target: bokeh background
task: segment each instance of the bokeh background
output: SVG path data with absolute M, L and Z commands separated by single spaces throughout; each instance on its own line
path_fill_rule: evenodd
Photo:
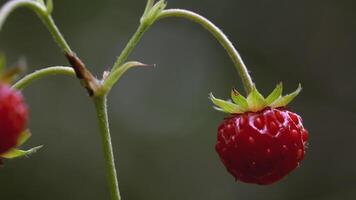
M 301 200 L 352 200 L 356 198 L 356 127 L 355 84 L 356 62 L 355 51 L 356 20 L 355 2 L 344 0 L 337 1 L 281 0 L 268 1 L 260 0 L 169 0 L 169 6 L 190 9 L 206 16 L 223 29 L 237 47 L 249 68 L 258 87 L 265 95 L 280 81 L 284 82 L 286 91 L 293 91 L 300 81 L 304 87 L 303 92 L 292 105 L 293 109 L 303 116 L 305 126 L 310 130 L 310 147 L 306 158 L 301 167 L 279 183 L 269 186 L 260 186 L 237 183 L 226 171 L 214 150 L 217 126 L 224 119 L 224 114 L 214 111 L 207 97 L 210 91 L 219 97 L 228 98 L 231 87 L 242 89 L 240 80 L 231 62 L 221 46 L 207 32 L 197 25 L 181 19 L 166 19 L 159 22 L 150 29 L 129 59 L 158 64 L 155 69 L 132 69 L 122 78 L 109 97 L 109 111 L 114 148 L 119 170 L 119 180 L 123 197 L 128 200 L 199 200 Z M 28 158 L 9 161 L 0 170 L 0 200 L 86 200 L 109 199 L 105 176 L 101 146 L 95 114 L 91 101 L 76 79 L 58 76 L 46 78 L 33 84 L 24 92 L 31 109 L 30 127 L 34 135 L 26 147 L 44 144 L 44 149 Z M 72 47 L 97 76 L 110 67 L 136 28 L 145 4 L 144 0 L 56 0 L 54 18 Z M 0 36 L 0 48 L 6 55 L 10 64 L 15 63 L 19 57 L 25 56 L 29 65 L 28 72 L 47 66 L 68 64 L 45 28 L 34 14 L 26 9 L 20 9 L 10 16 Z M 1 5 L 6 1 L 0 0 Z

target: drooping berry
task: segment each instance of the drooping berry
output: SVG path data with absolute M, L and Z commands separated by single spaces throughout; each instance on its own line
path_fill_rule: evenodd
M 295 113 L 288 110 L 285 106 L 297 96 L 301 89 L 300 86 L 295 92 L 285 96 L 281 96 L 282 90 L 281 83 L 266 99 L 259 93 L 255 86 L 247 98 L 240 95 L 237 91 L 233 90 L 232 95 L 232 99 L 234 103 L 217 99 L 211 95 L 212 100 L 219 110 L 232 114 L 218 127 L 218 134 L 216 150 L 228 171 L 238 180 L 248 183 L 253 183 L 263 185 L 271 184 L 283 178 L 296 168 L 304 158 L 308 139 L 308 132 L 303 126 L 301 117 Z
M 28 118 L 28 109 L 20 92 L 16 90 L 11 88 L 7 85 L 3 84 L 0 84 L 0 154 L 4 153 L 11 149 L 16 147 L 18 143 L 18 140 L 22 132 L 26 129 Z

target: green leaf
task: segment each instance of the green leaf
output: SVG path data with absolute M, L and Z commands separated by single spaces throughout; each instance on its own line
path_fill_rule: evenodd
M 220 111 L 228 113 L 235 114 L 243 113 L 244 111 L 241 107 L 236 104 L 235 104 L 231 102 L 215 98 L 212 93 L 210 93 L 210 97 L 211 101 L 218 107 L 216 109 Z
M 154 0 L 147 0 L 147 1 L 145 9 L 143 16 L 147 15 L 147 14 L 153 6 L 154 4 Z
M 298 88 L 292 93 L 289 94 L 279 98 L 270 105 L 273 107 L 283 107 L 287 105 L 300 93 L 302 89 L 301 84 L 299 84 Z
M 265 108 L 267 104 L 264 97 L 259 93 L 255 86 L 254 85 L 250 93 L 247 98 L 247 100 L 249 108 L 250 111 L 255 112 L 259 111 Z
M 141 23 L 146 23 L 151 24 L 155 22 L 157 18 L 165 8 L 166 8 L 167 4 L 165 0 L 160 0 L 149 9 L 149 11 L 147 11 L 141 20 Z
M 125 72 L 131 68 L 136 67 L 147 67 L 151 66 L 155 67 L 155 65 L 147 65 L 139 62 L 133 61 L 129 62 L 128 62 L 122 65 L 118 68 L 108 74 L 104 75 L 106 76 L 106 79 L 104 79 L 103 91 L 104 93 L 110 90 L 121 77 Z
M 235 103 L 241 107 L 242 109 L 247 110 L 248 108 L 248 103 L 245 97 L 239 93 L 236 89 L 233 89 L 231 93 L 231 97 L 234 103 Z
M 24 150 L 17 149 L 13 149 L 8 152 L 4 153 L 5 154 L 0 155 L 1 158 L 11 159 L 25 156 L 28 156 L 36 152 L 41 148 L 44 146 L 37 146 L 39 147 L 35 147 L 26 151 Z
M 283 89 L 283 84 L 281 83 L 279 83 L 276 87 L 266 99 L 267 106 L 268 105 L 272 104 L 275 100 L 276 100 L 281 97 Z
M 53 0 L 47 0 L 46 3 L 47 10 L 48 14 L 51 14 L 53 11 Z
M 20 146 L 26 142 L 31 136 L 31 134 L 29 130 L 26 130 L 22 132 L 19 137 L 17 141 L 17 146 Z

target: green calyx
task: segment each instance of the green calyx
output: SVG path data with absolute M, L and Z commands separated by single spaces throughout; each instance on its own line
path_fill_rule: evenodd
M 253 86 L 252 91 L 248 94 L 247 98 L 240 94 L 237 90 L 233 89 L 231 93 L 231 97 L 232 101 L 229 100 L 227 101 L 215 98 L 211 92 L 210 95 L 210 99 L 214 104 L 216 109 L 220 111 L 232 114 L 241 114 L 247 112 L 257 112 L 269 107 L 275 108 L 280 107 L 285 107 L 301 92 L 302 88 L 300 84 L 297 89 L 293 92 L 284 96 L 282 95 L 283 87 L 282 82 L 276 86 L 276 87 L 266 98 L 259 92 L 255 86 Z
M 148 0 L 146 6 L 143 16 L 141 18 L 141 23 L 145 23 L 148 25 L 150 25 L 154 23 L 162 11 L 166 8 L 167 4 L 168 3 L 164 0 L 159 0 L 159 1 L 155 3 L 154 0 Z
M 18 149 L 18 147 L 25 143 L 31 136 L 31 134 L 28 129 L 27 131 L 22 132 L 20 136 L 17 141 L 16 147 L 15 147 L 4 153 L 0 155 L 0 159 L 12 159 L 30 155 L 36 152 L 40 149 L 42 148 L 42 146 L 38 146 L 30 149 L 28 150 L 24 150 Z

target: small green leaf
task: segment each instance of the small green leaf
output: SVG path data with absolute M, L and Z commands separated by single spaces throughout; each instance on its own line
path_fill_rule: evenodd
M 143 16 L 143 17 L 147 15 L 147 14 L 153 6 L 154 4 L 154 0 L 147 0 L 146 6 L 145 9 Z
M 248 108 L 248 103 L 245 97 L 239 93 L 236 89 L 233 89 L 231 93 L 231 97 L 234 103 L 235 103 L 241 107 L 242 109 L 247 110 Z
M 281 97 L 283 89 L 283 84 L 281 83 L 279 83 L 276 87 L 266 99 L 267 106 L 268 105 L 272 104 L 275 100 L 276 100 Z
M 289 94 L 279 98 L 270 105 L 273 107 L 283 107 L 287 105 L 300 93 L 302 89 L 301 84 L 299 84 L 298 88 L 292 93 Z
M 24 150 L 17 149 L 13 149 L 8 152 L 4 153 L 5 154 L 0 155 L 1 158 L 11 159 L 25 156 L 28 156 L 36 152 L 41 148 L 44 146 L 37 146 L 39 147 L 35 147 L 26 151 Z
M 255 86 L 254 85 L 250 93 L 247 98 L 247 100 L 249 108 L 250 111 L 255 112 L 259 111 L 265 108 L 267 104 L 264 97 L 259 93 Z
M 29 130 L 26 130 L 22 132 L 19 137 L 17 141 L 17 146 L 20 146 L 26 142 L 31 136 L 31 134 Z
M 53 0 L 47 0 L 46 3 L 47 10 L 48 14 L 51 14 L 53 11 Z
M 165 0 L 160 0 L 149 9 L 149 11 L 147 11 L 141 20 L 141 23 L 146 23 L 151 24 L 155 22 L 157 18 L 165 8 L 166 8 L 167 4 Z
M 104 75 L 107 78 L 105 79 L 104 80 L 103 91 L 104 93 L 110 90 L 121 77 L 125 72 L 131 68 L 136 67 L 147 67 L 151 66 L 155 67 L 155 65 L 147 65 L 139 62 L 133 61 L 125 63 L 118 68 L 111 72 Z
M 241 107 L 236 104 L 232 103 L 233 102 L 226 101 L 219 99 L 215 98 L 212 93 L 210 93 L 210 97 L 211 101 L 218 107 L 216 109 L 220 111 L 226 112 L 227 113 L 236 114 L 243 113 L 244 111 Z

